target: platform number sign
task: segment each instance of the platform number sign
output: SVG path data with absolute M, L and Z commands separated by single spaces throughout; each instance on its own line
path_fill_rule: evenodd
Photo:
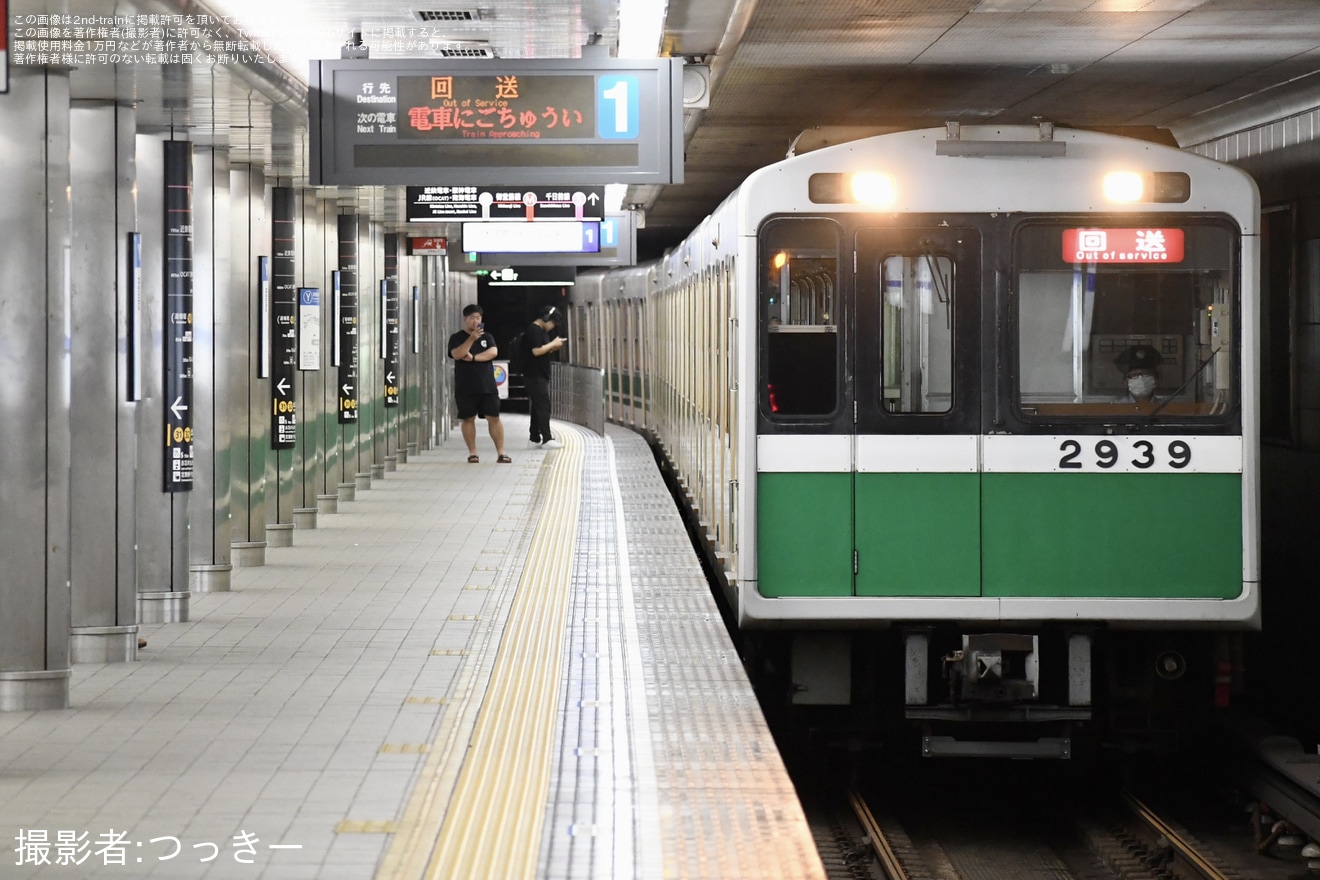
M 629 75 L 602 75 L 597 78 L 596 97 L 597 136 L 603 139 L 636 139 L 640 132 L 640 90 L 638 77 Z

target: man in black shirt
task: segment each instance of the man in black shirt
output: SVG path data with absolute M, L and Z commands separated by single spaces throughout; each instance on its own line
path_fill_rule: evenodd
M 449 341 L 449 353 L 455 364 L 455 393 L 458 417 L 461 421 L 461 433 L 469 452 L 468 463 L 478 463 L 475 420 L 479 414 L 486 419 L 491 439 L 496 447 L 498 463 L 511 463 L 512 459 L 505 454 L 503 426 L 499 417 L 500 408 L 497 386 L 491 362 L 498 356 L 498 349 L 493 336 L 485 331 L 482 311 L 479 305 L 471 304 L 463 309 L 464 329 L 453 334 Z
M 550 401 L 551 355 L 562 347 L 565 341 L 563 337 L 552 338 L 550 334 L 558 324 L 559 312 L 555 306 L 546 306 L 523 334 L 523 345 L 527 354 L 525 378 L 530 407 L 530 443 L 543 448 L 556 448 L 563 444 L 553 439 L 550 432 Z

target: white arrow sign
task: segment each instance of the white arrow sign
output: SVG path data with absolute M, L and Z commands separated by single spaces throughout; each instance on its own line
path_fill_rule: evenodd
M 282 396 L 287 395 L 288 391 L 287 380 L 282 377 L 276 386 Z
M 182 411 L 186 411 L 189 407 L 186 405 L 182 404 L 182 398 L 180 395 L 170 407 L 171 412 L 174 414 L 175 418 L 181 420 L 182 418 Z
M 341 388 L 345 397 L 352 396 L 353 387 L 347 384 L 343 384 Z
M 387 380 L 390 384 L 393 384 L 395 380 L 395 376 L 391 371 L 385 375 Z

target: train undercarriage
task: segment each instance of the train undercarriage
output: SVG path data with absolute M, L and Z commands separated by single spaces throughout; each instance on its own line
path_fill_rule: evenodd
M 973 631 L 943 623 L 875 630 L 744 633 L 745 658 L 768 716 L 819 732 L 830 729 L 886 747 L 901 743 L 927 757 L 1005 758 L 1069 760 L 1101 752 L 1168 752 L 1203 728 L 1210 713 L 1228 708 L 1242 687 L 1241 636 L 1229 633 L 1112 630 L 1105 626 Z

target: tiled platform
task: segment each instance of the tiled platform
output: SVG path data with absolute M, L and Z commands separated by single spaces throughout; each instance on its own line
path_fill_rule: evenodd
M 269 551 L 266 566 L 235 571 L 232 592 L 193 596 L 191 622 L 143 627 L 149 642 L 136 663 L 76 666 L 69 711 L 0 714 L 0 825 L 8 842 L 2 878 L 234 878 L 278 880 L 413 880 L 420 877 L 687 878 L 823 877 L 805 822 L 649 452 L 638 436 L 611 428 L 606 438 L 556 423 L 566 447 L 545 453 L 511 438 L 512 465 L 499 465 L 482 435 L 483 464 L 469 466 L 461 440 L 417 455 L 309 529 L 295 532 L 294 547 Z M 504 854 L 468 852 L 480 834 L 454 822 L 485 815 Z M 524 437 L 525 421 L 508 416 L 508 437 Z M 548 663 L 549 687 L 536 688 L 539 667 Z

